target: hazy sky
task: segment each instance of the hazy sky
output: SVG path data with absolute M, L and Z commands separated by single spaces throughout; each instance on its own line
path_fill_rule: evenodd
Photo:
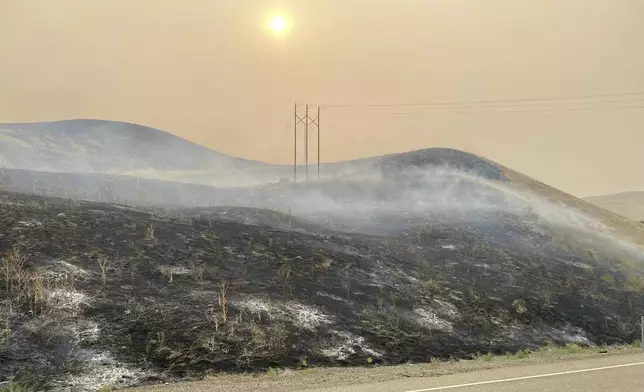
M 157 127 L 223 152 L 254 159 L 286 163 L 292 160 L 292 103 L 373 104 L 492 100 L 571 96 L 644 91 L 644 0 L 631 0 L 127 0 L 0 0 L 0 122 L 88 118 L 123 120 Z M 523 101 L 517 113 L 489 113 L 506 107 L 456 106 L 384 108 L 330 108 L 323 111 L 322 161 L 333 161 L 438 146 L 458 148 L 477 153 L 579 196 L 644 188 L 644 94 L 593 99 L 610 103 L 580 104 L 556 100 L 547 105 L 529 106 Z M 293 19 L 293 30 L 281 40 L 265 32 L 266 17 L 280 11 Z M 581 107 L 595 110 L 566 110 Z

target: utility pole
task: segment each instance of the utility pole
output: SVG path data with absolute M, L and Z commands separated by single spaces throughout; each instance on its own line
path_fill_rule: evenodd
M 320 116 L 321 110 L 320 106 L 318 106 L 317 111 L 317 178 L 319 181 L 320 177 Z
M 294 174 L 293 180 L 295 184 L 297 181 L 297 127 L 298 123 L 300 120 L 298 116 L 298 106 L 297 102 L 294 106 L 294 157 L 293 176 Z
M 309 106 L 307 103 L 305 110 L 306 117 L 305 118 L 305 179 L 307 183 L 308 181 L 308 164 L 309 160 L 308 159 L 309 143 L 308 141 L 310 120 L 309 113 Z
M 317 178 L 320 179 L 320 119 L 321 107 L 318 105 L 303 105 L 295 104 L 294 109 L 294 150 L 293 173 L 293 178 L 294 182 L 297 182 L 297 152 L 298 146 L 297 141 L 298 127 L 299 123 L 304 125 L 305 163 L 305 179 L 308 183 L 309 149 L 309 133 L 313 127 L 317 132 Z M 300 115 L 300 107 L 304 106 L 304 116 Z M 312 110 L 313 107 L 317 107 L 316 111 Z M 313 112 L 315 112 L 317 116 L 313 117 Z

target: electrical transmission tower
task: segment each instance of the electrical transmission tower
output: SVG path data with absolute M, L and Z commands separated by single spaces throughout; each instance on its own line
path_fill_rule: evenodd
M 320 174 L 320 119 L 321 107 L 318 105 L 304 105 L 294 104 L 294 155 L 293 176 L 294 182 L 297 182 L 297 152 L 298 146 L 297 142 L 298 134 L 298 130 L 304 129 L 305 149 L 304 153 L 305 157 L 305 180 L 308 181 L 309 177 L 308 169 L 309 165 L 309 137 L 310 131 L 315 130 L 317 138 L 317 177 L 319 180 Z

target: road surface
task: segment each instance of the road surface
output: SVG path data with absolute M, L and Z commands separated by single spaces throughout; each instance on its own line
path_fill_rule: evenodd
M 255 382 L 224 386 L 218 384 L 216 380 L 141 388 L 137 391 L 146 392 L 211 392 L 236 391 L 243 392 L 257 390 L 272 392 L 419 392 L 518 392 L 644 392 L 644 354 L 633 355 L 610 356 L 586 360 L 564 361 L 545 364 L 522 366 L 515 366 L 436 377 L 426 377 L 404 378 L 378 383 L 327 387 L 312 385 L 305 387 L 289 386 L 288 381 L 274 383 L 266 387 Z

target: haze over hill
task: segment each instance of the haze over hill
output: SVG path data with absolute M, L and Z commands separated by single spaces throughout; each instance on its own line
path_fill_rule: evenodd
M 261 163 L 225 155 L 160 130 L 129 123 L 99 120 L 66 120 L 62 121 L 35 123 L 0 123 L 0 167 L 50 172 L 115 174 L 175 180 L 180 182 L 203 181 L 210 173 L 211 181 L 228 176 L 232 178 L 238 176 L 244 169 L 261 166 Z
M 584 200 L 618 214 L 632 219 L 638 221 L 644 221 L 644 192 L 637 191 L 588 197 L 587 196 Z
M 85 177 L 93 188 L 97 175 L 107 175 L 105 181 L 114 176 L 124 176 L 165 181 L 210 185 L 221 187 L 259 185 L 281 178 L 292 178 L 292 166 L 268 164 L 225 155 L 160 130 L 135 124 L 100 120 L 65 120 L 53 122 L 0 124 L 0 168 L 19 169 L 16 173 L 23 184 L 26 175 L 32 181 L 49 174 L 27 173 L 27 171 L 48 172 L 57 177 L 66 179 L 66 187 L 88 188 L 78 174 L 85 173 L 94 175 Z M 389 155 L 321 165 L 322 178 L 333 178 L 359 174 L 372 169 L 373 165 L 389 165 L 389 161 L 396 161 L 397 167 L 413 156 L 408 154 Z M 450 158 L 449 149 L 444 149 L 424 158 L 459 167 L 469 164 L 471 159 Z M 310 178 L 317 178 L 316 165 L 309 165 Z M 301 165 L 298 169 L 300 181 L 305 180 L 305 168 Z M 397 156 L 406 157 L 399 162 Z
M 433 209 L 438 208 L 435 200 L 469 200 L 459 203 L 480 205 L 494 192 L 498 193 L 488 205 L 502 202 L 508 204 L 508 194 L 514 200 L 527 197 L 522 203 L 530 206 L 532 194 L 589 213 L 610 226 L 616 219 L 621 227 L 630 225 L 608 213 L 493 162 L 459 150 L 436 148 L 321 165 L 322 182 L 313 182 L 304 187 L 288 185 L 292 175 L 292 166 L 272 165 L 225 155 L 159 130 L 134 124 L 97 120 L 67 120 L 46 123 L 0 124 L 0 159 L 4 165 L 0 180 L 9 190 L 93 201 L 124 202 L 141 206 L 152 205 L 199 206 L 232 205 L 294 211 L 300 215 L 314 212 L 331 213 L 333 209 L 351 214 L 367 205 L 392 208 L 405 204 L 407 209 L 419 203 L 426 207 L 433 199 Z M 463 183 L 460 172 L 507 184 L 503 190 L 478 186 L 460 189 L 457 185 Z M 299 181 L 304 181 L 304 167 L 298 166 Z M 311 180 L 315 179 L 315 168 L 312 164 L 309 169 Z M 274 183 L 278 178 L 287 179 L 286 183 Z M 350 201 L 356 209 L 346 207 Z M 401 189 L 395 186 L 401 181 Z

